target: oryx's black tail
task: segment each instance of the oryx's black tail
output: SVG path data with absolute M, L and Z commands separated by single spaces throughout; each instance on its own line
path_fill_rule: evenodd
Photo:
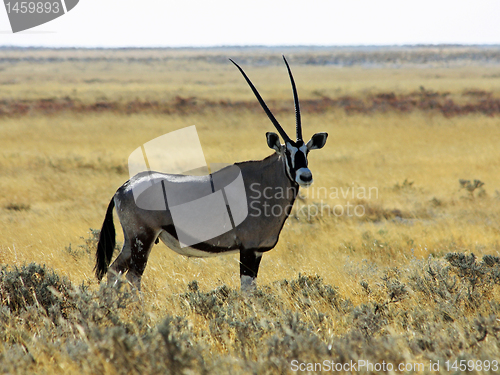
M 96 254 L 96 263 L 94 269 L 96 277 L 100 281 L 107 272 L 114 250 L 116 241 L 115 238 L 115 230 L 113 220 L 114 198 L 112 198 L 109 204 L 100 234 Z

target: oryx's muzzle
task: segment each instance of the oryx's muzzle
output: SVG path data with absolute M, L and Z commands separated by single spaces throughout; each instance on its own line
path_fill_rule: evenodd
M 295 180 L 301 187 L 307 187 L 311 185 L 313 181 L 313 179 L 311 171 L 307 168 L 301 168 L 296 171 L 296 175 Z

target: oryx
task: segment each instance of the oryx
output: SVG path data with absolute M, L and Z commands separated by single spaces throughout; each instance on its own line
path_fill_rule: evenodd
M 307 143 L 303 142 L 299 101 L 294 80 L 289 65 L 283 56 L 290 78 L 293 92 L 296 116 L 296 141 L 290 139 L 269 109 L 255 87 L 242 69 L 232 60 L 242 74 L 269 118 L 283 139 L 283 145 L 276 133 L 266 132 L 268 146 L 276 152 L 262 160 L 241 162 L 207 176 L 191 176 L 146 172 L 137 174 L 121 186 L 110 201 L 101 231 L 96 253 L 95 275 L 100 281 L 108 271 L 108 278 L 127 272 L 127 279 L 138 288 L 153 244 L 160 239 L 173 250 L 182 255 L 200 257 L 218 255 L 240 251 L 240 279 L 242 290 L 254 286 L 262 254 L 274 248 L 277 244 L 282 227 L 290 212 L 300 187 L 308 187 L 313 181 L 307 158 L 310 150 L 320 149 L 325 145 L 328 133 L 315 133 Z M 182 191 L 196 191 L 199 187 L 210 184 L 215 193 L 214 182 L 221 179 L 228 180 L 227 175 L 233 174 L 230 167 L 235 167 L 241 174 L 246 196 L 243 202 L 247 214 L 245 218 L 226 232 L 215 237 L 185 246 L 181 246 L 172 213 L 173 206 L 168 207 L 166 200 L 158 210 L 142 209 L 134 196 L 133 191 L 146 181 L 156 187 L 156 193 L 162 187 L 165 194 L 165 186 Z M 124 234 L 124 242 L 121 252 L 108 270 L 115 246 L 115 230 L 113 222 L 113 209 L 115 205 Z M 152 195 L 153 188 L 143 190 L 141 197 L 148 200 Z M 224 198 L 227 205 L 227 193 Z

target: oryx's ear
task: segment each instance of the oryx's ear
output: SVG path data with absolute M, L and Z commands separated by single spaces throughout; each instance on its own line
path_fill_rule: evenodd
M 270 148 L 275 150 L 277 153 L 281 152 L 281 147 L 280 140 L 277 134 L 273 132 L 267 132 L 266 135 L 267 139 L 267 143 Z
M 325 145 L 328 135 L 326 132 L 320 132 L 322 133 L 317 133 L 313 135 L 311 139 L 308 142 L 306 146 L 308 151 L 315 149 L 320 149 Z

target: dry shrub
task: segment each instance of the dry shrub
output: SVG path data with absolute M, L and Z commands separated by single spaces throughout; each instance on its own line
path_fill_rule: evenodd
M 203 292 L 195 281 L 190 283 L 186 292 L 171 298 L 184 307 L 185 316 L 173 316 L 166 313 L 157 321 L 153 321 L 147 310 L 121 280 L 113 288 L 104 285 L 94 291 L 84 286 L 76 287 L 49 269 L 33 264 L 10 270 L 4 267 L 1 274 L 0 285 L 3 306 L 0 310 L 0 338 L 4 346 L 0 353 L 0 371 L 5 372 L 31 373 L 41 366 L 47 366 L 46 358 L 57 357 L 59 362 L 69 364 L 83 373 L 212 373 L 289 373 L 292 359 L 301 362 L 321 362 L 325 360 L 343 363 L 360 360 L 391 363 L 421 362 L 454 360 L 458 357 L 469 359 L 493 359 L 498 357 L 500 344 L 499 303 L 485 299 L 485 292 L 498 293 L 500 257 L 486 256 L 479 263 L 473 254 L 449 253 L 443 259 L 413 260 L 404 269 L 395 267 L 361 271 L 365 278 L 361 283 L 366 293 L 365 302 L 356 305 L 342 297 L 335 288 L 324 283 L 320 276 L 301 275 L 296 279 L 279 281 L 257 289 L 248 295 L 224 285 L 214 290 Z

